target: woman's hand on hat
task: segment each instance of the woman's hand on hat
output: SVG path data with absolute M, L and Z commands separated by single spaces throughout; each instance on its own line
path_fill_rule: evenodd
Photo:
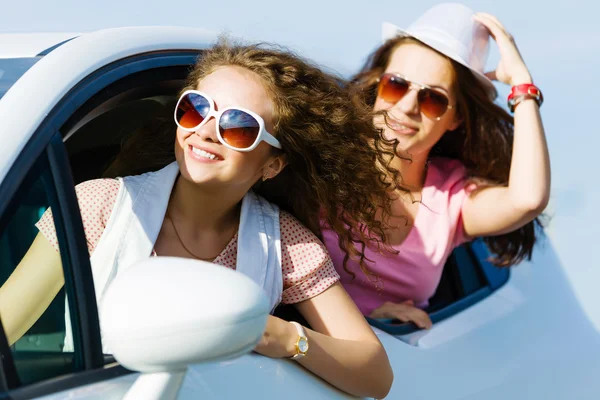
M 430 329 L 432 326 L 432 322 L 428 314 L 420 308 L 414 306 L 414 303 L 411 299 L 402 303 L 398 303 L 386 302 L 372 312 L 369 316 L 376 319 L 387 318 L 397 319 L 403 322 L 411 322 L 423 329 Z
M 474 18 L 486 27 L 498 45 L 501 59 L 496 69 L 485 74 L 492 80 L 496 80 L 512 86 L 527 83 L 532 83 L 531 75 L 528 70 L 512 36 L 507 32 L 505 28 L 495 16 L 485 13 L 477 13 Z

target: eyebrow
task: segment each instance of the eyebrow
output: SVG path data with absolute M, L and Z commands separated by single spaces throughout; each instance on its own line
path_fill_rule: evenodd
M 433 89 L 439 90 L 449 95 L 451 93 L 447 89 L 441 86 L 437 85 L 427 84 L 421 82 L 415 81 L 411 81 L 413 82 L 420 85 Z
M 434 85 L 425 85 L 433 89 L 434 89 L 440 90 L 446 93 L 447 94 L 449 94 L 449 91 L 447 89 L 440 86 Z

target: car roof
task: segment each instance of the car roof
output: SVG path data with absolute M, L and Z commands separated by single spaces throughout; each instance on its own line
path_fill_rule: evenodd
M 170 50 L 202 50 L 212 45 L 217 39 L 217 33 L 199 28 L 154 26 L 134 27 L 114 28 L 83 34 L 52 50 L 26 72 L 6 93 L 0 100 L 0 144 L 0 182 L 2 181 L 19 153 L 44 119 L 65 95 L 84 78 L 98 69 L 115 61 L 143 53 Z M 35 52 L 47 45 L 53 46 L 70 38 L 54 36 L 54 40 L 43 43 L 39 41 L 37 46 L 30 46 L 29 51 Z
M 49 49 L 51 49 L 62 43 L 80 35 L 80 33 L 68 32 L 40 32 L 38 33 L 0 33 L 0 58 L 18 58 L 35 57 L 39 55 L 47 53 Z

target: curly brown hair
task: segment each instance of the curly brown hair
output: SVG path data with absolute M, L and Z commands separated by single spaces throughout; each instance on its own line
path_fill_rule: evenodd
M 430 152 L 430 156 L 446 157 L 459 160 L 467 169 L 470 180 L 488 185 L 507 185 L 511 165 L 514 124 L 513 117 L 490 99 L 488 90 L 469 69 L 440 53 L 451 62 L 456 78 L 454 85 L 457 95 L 458 113 L 464 122 L 450 134 L 445 134 Z M 543 233 L 541 219 L 537 218 L 517 230 L 501 235 L 485 237 L 484 241 L 495 256 L 491 261 L 498 266 L 508 266 L 518 263 L 524 259 L 530 259 L 538 235 Z M 411 43 L 427 46 L 412 37 L 401 36 L 387 41 L 370 55 L 360 72 L 353 77 L 350 84 L 355 87 L 357 92 L 362 94 L 365 103 L 373 108 L 377 95 L 377 82 L 389 64 L 392 53 L 402 44 Z
M 218 68 L 225 66 L 235 66 L 247 69 L 261 77 L 274 105 L 274 134 L 281 143 L 283 152 L 288 164 L 274 179 L 257 182 L 253 189 L 256 193 L 293 215 L 321 239 L 321 223 L 331 227 L 338 234 L 340 247 L 345 251 L 347 260 L 350 256 L 359 261 L 362 269 L 368 274 L 364 264 L 364 243 L 376 243 L 381 246 L 386 240 L 380 213 L 390 214 L 391 202 L 388 192 L 392 186 L 377 165 L 387 164 L 391 158 L 381 143 L 381 134 L 373 127 L 370 110 L 350 95 L 350 90 L 341 78 L 325 73 L 316 66 L 292 53 L 272 44 L 233 45 L 222 39 L 216 45 L 202 53 L 190 74 L 182 91 L 196 88 L 199 82 Z M 174 160 L 173 144 L 175 139 L 175 128 L 171 115 L 160 117 L 144 130 L 135 134 L 123 144 L 120 154 L 104 175 L 117 176 L 139 173 L 159 168 Z

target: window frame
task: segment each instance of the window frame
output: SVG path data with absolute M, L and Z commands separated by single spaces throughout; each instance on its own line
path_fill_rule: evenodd
M 52 209 L 60 251 L 67 297 L 72 317 L 72 326 L 74 342 L 74 362 L 75 370 L 85 370 L 97 368 L 103 364 L 97 309 L 94 296 L 84 293 L 90 290 L 93 294 L 93 283 L 83 228 L 73 185 L 68 186 L 71 179 L 69 168 L 64 169 L 65 161 L 69 165 L 60 134 L 42 131 L 31 140 L 22 152 L 0 186 L 0 191 L 7 194 L 0 202 L 0 223 L 4 219 L 15 196 L 40 158 L 44 158 L 43 162 L 49 169 L 52 190 L 47 191 L 49 205 Z M 3 328 L 0 333 L 0 347 L 3 357 L 2 362 L 4 371 L 10 373 L 5 376 L 6 386 L 2 389 L 15 390 L 22 386 L 20 380 L 12 371 L 16 370 L 12 354 L 8 357 L 10 350 Z
M 191 68 L 201 52 L 196 50 L 173 50 L 140 54 L 122 59 L 100 68 L 80 81 L 56 106 L 34 133 L 11 167 L 5 178 L 0 184 L 0 193 L 6 194 L 0 198 L 0 216 L 4 215 L 5 210 L 39 156 L 47 156 L 56 193 L 57 211 L 54 218 L 67 229 L 57 230 L 61 252 L 71 315 L 75 348 L 82 356 L 82 371 L 19 387 L 13 372 L 15 368 L 4 331 L 0 328 L 0 399 L 7 396 L 13 399 L 30 398 L 51 394 L 60 391 L 133 373 L 116 363 L 106 364 L 115 360 L 110 356 L 103 356 L 102 351 L 97 307 L 88 251 L 68 157 L 63 138 L 64 125 L 71 121 L 81 107 L 98 97 L 107 96 L 102 91 L 112 84 L 144 71 L 155 70 L 165 67 L 183 66 Z
M 482 239 L 477 239 L 471 242 L 461 245 L 454 250 L 452 256 L 457 264 L 460 263 L 464 265 L 468 263 L 474 272 L 481 275 L 484 285 L 472 290 L 461 298 L 431 312 L 429 316 L 431 320 L 434 324 L 449 318 L 481 301 L 489 296 L 494 292 L 507 283 L 510 277 L 510 269 L 496 267 L 489 261 L 490 253 Z M 395 323 L 395 319 L 375 319 L 366 317 L 369 324 L 385 332 L 395 336 L 400 336 L 413 333 L 422 329 L 411 322 L 403 323 Z M 465 276 L 454 276 L 453 279 L 458 280 L 458 284 L 465 285 Z M 466 278 L 474 278 L 470 276 Z

